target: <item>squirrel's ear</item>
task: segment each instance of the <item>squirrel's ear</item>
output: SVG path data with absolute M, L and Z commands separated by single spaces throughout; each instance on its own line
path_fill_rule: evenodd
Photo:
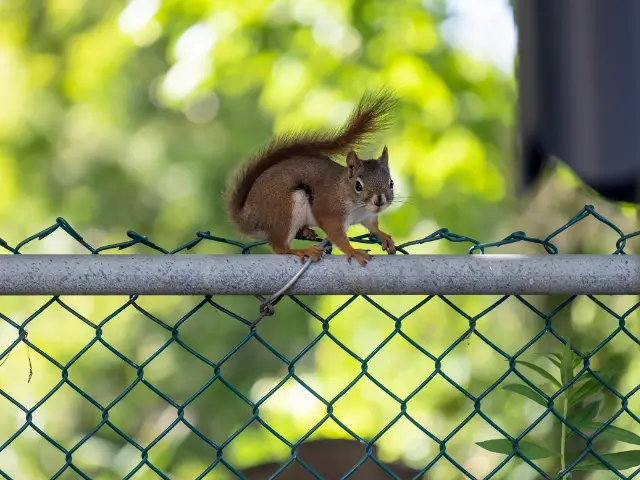
M 381 156 L 379 158 L 379 162 L 383 164 L 384 166 L 388 167 L 388 151 L 387 146 L 384 146 Z
M 361 164 L 360 160 L 355 152 L 352 150 L 347 154 L 346 161 L 348 169 L 348 173 L 350 180 L 354 176 L 356 171 Z

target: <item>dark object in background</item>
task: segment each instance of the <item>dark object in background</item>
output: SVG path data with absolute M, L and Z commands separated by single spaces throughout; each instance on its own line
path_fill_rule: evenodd
M 298 456 L 303 461 L 325 480 L 337 480 L 344 477 L 364 456 L 366 452 L 365 446 L 354 440 L 327 439 L 307 442 L 300 445 L 298 449 Z M 348 478 L 355 480 L 387 480 L 392 478 L 373 461 L 369 458 Z M 240 472 L 249 480 L 267 480 L 280 468 L 281 464 L 277 463 L 267 463 Z M 316 480 L 316 478 L 297 462 L 293 463 L 275 478 L 279 480 Z M 383 464 L 402 480 L 415 478 L 419 471 L 410 468 L 398 463 Z M 377 449 L 373 444 L 372 454 L 376 455 Z M 420 480 L 427 477 L 421 475 Z
M 519 37 L 519 81 L 522 154 L 522 181 L 527 188 L 536 180 L 549 156 L 554 155 L 564 162 L 590 187 L 611 200 L 640 204 L 640 54 L 640 0 L 518 0 L 515 6 Z

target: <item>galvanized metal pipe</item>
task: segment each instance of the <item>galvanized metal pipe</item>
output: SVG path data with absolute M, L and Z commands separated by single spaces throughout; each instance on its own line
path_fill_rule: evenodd
M 364 268 L 355 262 L 349 263 L 341 256 L 329 256 L 310 266 L 287 293 L 301 295 L 392 294 L 472 294 L 476 295 L 513 294 L 533 295 L 550 294 L 640 294 L 640 256 L 626 255 L 488 255 L 378 255 Z M 301 263 L 291 256 L 271 255 L 0 255 L 0 295 L 267 295 L 276 292 L 301 268 Z

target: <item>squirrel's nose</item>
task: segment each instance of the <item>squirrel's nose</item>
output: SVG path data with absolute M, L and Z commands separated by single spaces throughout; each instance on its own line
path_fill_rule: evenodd
M 375 197 L 374 195 L 373 201 L 374 205 L 379 207 L 383 205 L 384 203 L 382 197 L 378 195 L 376 195 Z

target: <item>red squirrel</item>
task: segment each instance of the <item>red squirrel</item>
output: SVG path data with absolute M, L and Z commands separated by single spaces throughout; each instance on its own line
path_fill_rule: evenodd
M 296 235 L 312 240 L 318 240 L 317 233 L 310 227 L 317 226 L 325 232 L 329 241 L 343 251 L 348 261 L 354 258 L 364 267 L 372 257 L 368 250 L 356 249 L 350 243 L 346 233 L 351 225 L 362 224 L 380 240 L 384 251 L 395 254 L 395 245 L 391 236 L 381 231 L 378 225 L 378 215 L 392 203 L 394 196 L 394 185 L 389 168 L 388 150 L 386 145 L 378 159 L 360 159 L 354 149 L 360 146 L 374 134 L 386 128 L 389 123 L 390 111 L 396 101 L 388 91 L 374 92 L 366 92 L 351 114 L 344 126 L 336 131 L 324 133 L 316 132 L 290 133 L 274 137 L 268 145 L 249 159 L 229 184 L 226 195 L 228 215 L 242 233 L 254 238 L 266 239 L 275 254 L 294 254 L 303 261 L 308 258 L 315 262 L 321 258 L 323 251 L 318 245 L 292 250 L 291 245 Z M 341 165 L 330 157 L 346 154 L 346 166 Z

